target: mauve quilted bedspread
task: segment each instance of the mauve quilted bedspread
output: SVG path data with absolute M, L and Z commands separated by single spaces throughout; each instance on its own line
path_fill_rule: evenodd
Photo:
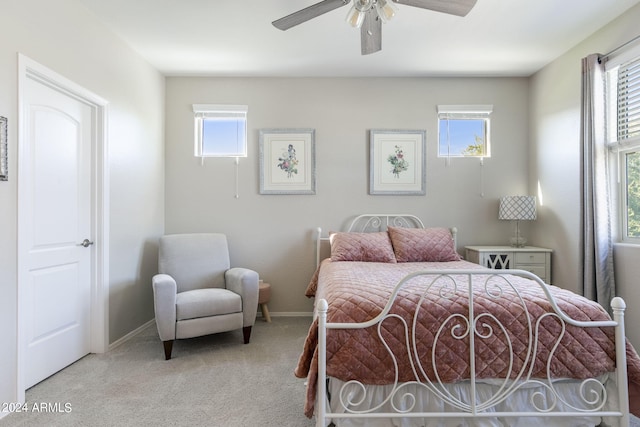
M 436 263 L 408 263 L 334 262 L 324 260 L 307 288 L 307 296 L 326 299 L 329 304 L 327 322 L 361 322 L 369 320 L 381 312 L 388 300 L 395 285 L 409 273 L 432 269 L 466 269 L 483 267 L 463 261 Z M 510 350 L 503 337 L 495 333 L 490 339 L 476 339 L 476 378 L 515 378 L 521 367 L 530 368 L 526 358 L 529 344 L 527 320 L 516 292 L 506 289 L 499 298 L 493 298 L 474 284 L 475 315 L 491 313 L 508 328 L 514 356 L 514 370 L 509 371 Z M 327 375 L 346 381 L 355 379 L 367 384 L 393 384 L 395 373 L 391 357 L 381 344 L 374 327 L 362 330 L 327 331 Z M 615 367 L 614 328 L 579 328 L 569 326 L 551 362 L 552 375 L 557 378 L 591 378 L 613 371 Z M 424 369 L 432 381 L 436 377 L 431 362 L 432 342 L 442 322 L 453 313 L 468 316 L 468 297 L 464 290 L 448 298 L 441 298 L 433 287 L 422 304 L 416 330 L 416 340 Z M 457 340 L 448 333 L 441 335 L 436 346 L 436 370 L 442 382 L 454 382 L 469 379 L 468 340 Z M 305 413 L 310 418 L 313 413 L 317 380 L 317 321 L 312 324 L 295 372 L 296 377 L 308 379 Z M 576 320 L 607 320 L 610 316 L 597 304 L 567 290 L 549 286 L 561 310 Z M 385 322 L 384 335 L 398 360 L 400 382 L 415 380 L 407 354 L 401 322 L 392 319 Z M 557 320 L 548 317 L 542 321 L 538 340 L 539 350 L 533 366 L 532 377 L 544 378 L 549 354 L 561 327 Z M 526 303 L 527 308 L 534 320 L 552 310 L 545 295 L 538 285 L 527 279 L 509 276 Z M 417 280 L 403 287 L 392 310 L 411 325 L 414 313 L 424 287 Z M 640 359 L 634 349 L 627 343 L 631 412 L 640 416 Z

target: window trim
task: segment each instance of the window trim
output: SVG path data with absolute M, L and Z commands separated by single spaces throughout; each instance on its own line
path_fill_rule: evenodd
M 248 156 L 248 128 L 247 123 L 248 109 L 248 105 L 233 105 L 211 104 L 193 104 L 194 120 L 194 155 L 201 158 L 210 157 L 227 157 L 236 158 Z M 244 118 L 244 127 L 243 131 L 244 135 L 243 141 L 240 141 L 240 149 L 234 153 L 203 153 L 203 127 L 204 121 L 208 118 Z
M 632 64 L 638 65 L 640 61 L 640 48 L 636 48 L 607 61 L 605 66 L 606 128 L 606 141 L 613 160 L 611 171 L 610 182 L 618 199 L 611 203 L 616 211 L 615 217 L 618 221 L 618 242 L 636 245 L 640 245 L 640 237 L 628 236 L 628 201 L 627 158 L 627 154 L 640 151 L 640 136 L 633 136 L 629 138 L 625 136 L 621 139 L 618 127 L 619 116 L 618 111 L 619 94 L 618 78 L 620 68 Z M 640 88 L 636 88 L 639 95 Z

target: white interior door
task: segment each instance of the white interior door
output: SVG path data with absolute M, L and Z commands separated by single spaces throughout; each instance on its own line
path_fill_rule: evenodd
M 95 248 L 92 244 L 92 139 L 95 132 L 91 106 L 75 97 L 28 77 L 22 87 L 23 138 L 20 155 L 23 156 L 19 187 L 21 202 L 19 214 L 21 250 L 20 274 L 21 298 L 20 308 L 25 311 L 21 316 L 24 351 L 23 379 L 25 388 L 32 386 L 91 352 L 91 317 L 92 261 Z

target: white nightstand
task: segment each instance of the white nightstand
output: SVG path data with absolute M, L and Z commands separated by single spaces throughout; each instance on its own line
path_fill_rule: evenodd
M 466 260 L 475 263 L 494 269 L 519 269 L 531 272 L 539 277 L 546 283 L 551 283 L 551 249 L 537 247 L 527 246 L 519 248 L 508 246 L 466 246 Z

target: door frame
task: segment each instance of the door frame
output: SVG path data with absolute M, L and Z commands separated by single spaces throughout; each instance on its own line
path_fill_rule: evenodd
M 109 239 L 109 179 L 107 133 L 108 102 L 102 98 L 59 74 L 18 52 L 18 162 L 17 183 L 18 191 L 17 248 L 17 362 L 16 395 L 20 403 L 25 402 L 25 385 L 24 376 L 27 342 L 26 324 L 27 325 L 24 269 L 25 258 L 24 251 L 27 246 L 24 234 L 25 225 L 21 219 L 21 211 L 25 210 L 25 196 L 20 184 L 26 181 L 24 165 L 31 159 L 26 158 L 25 139 L 27 134 L 24 111 L 24 94 L 26 82 L 32 80 L 72 97 L 90 106 L 92 114 L 91 217 L 91 237 L 95 243 L 91 259 L 91 299 L 90 330 L 91 336 L 90 353 L 102 353 L 108 351 L 109 337 L 108 329 Z

